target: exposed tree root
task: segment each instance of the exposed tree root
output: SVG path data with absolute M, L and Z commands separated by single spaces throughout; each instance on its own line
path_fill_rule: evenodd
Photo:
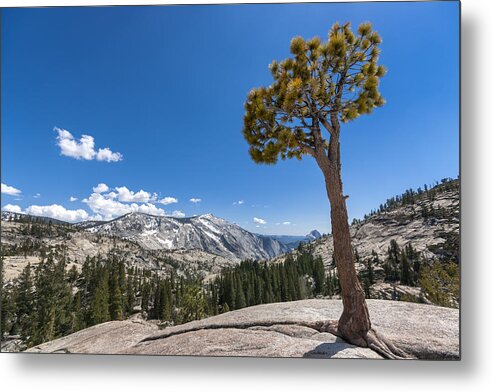
M 369 348 L 388 359 L 411 359 L 412 357 L 407 354 L 402 350 L 393 345 L 390 341 L 378 334 L 374 329 L 370 329 L 365 335 L 357 335 L 349 337 L 340 332 L 338 325 L 338 321 L 334 320 L 327 321 L 309 322 L 283 321 L 273 321 L 259 322 L 257 321 L 228 323 L 212 325 L 194 325 L 172 331 L 165 330 L 158 334 L 152 335 L 141 340 L 141 342 L 147 342 L 167 338 L 171 336 L 202 330 L 219 329 L 226 328 L 245 329 L 258 326 L 269 327 L 275 325 L 295 325 L 308 327 L 320 332 L 328 332 L 343 339 L 349 343 L 360 347 Z
M 340 332 L 338 325 L 338 321 L 333 320 L 329 320 L 324 322 L 316 328 L 321 332 L 327 332 L 339 337 L 351 344 L 362 347 L 368 347 L 385 358 L 390 359 L 412 359 L 412 357 L 397 347 L 387 339 L 380 335 L 372 328 L 366 333 L 362 335 L 359 334 L 351 336 L 346 336 Z

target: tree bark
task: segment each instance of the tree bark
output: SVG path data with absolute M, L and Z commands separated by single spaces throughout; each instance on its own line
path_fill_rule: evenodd
M 338 321 L 329 320 L 320 328 L 324 331 L 341 337 L 350 343 L 363 347 L 369 347 L 387 358 L 398 359 L 408 358 L 407 354 L 395 346 L 389 341 L 372 329 L 364 292 L 358 278 L 355 268 L 346 204 L 346 198 L 343 194 L 343 188 L 341 176 L 340 141 L 340 125 L 336 114 L 331 114 L 331 124 L 329 128 L 330 138 L 329 143 L 324 142 L 317 123 L 313 123 L 313 134 L 315 145 L 313 156 L 324 175 L 326 188 L 330 205 L 331 222 L 333 239 L 334 256 L 340 284 L 343 307 L 342 315 Z
M 366 336 L 371 327 L 371 323 L 363 289 L 358 278 L 354 263 L 345 197 L 343 195 L 342 183 L 339 165 L 330 164 L 323 169 L 328 197 L 331 208 L 331 222 L 333 237 L 334 256 L 340 283 L 343 306 L 343 312 L 338 322 L 338 330 L 340 335 L 352 343 L 362 346 L 367 346 Z

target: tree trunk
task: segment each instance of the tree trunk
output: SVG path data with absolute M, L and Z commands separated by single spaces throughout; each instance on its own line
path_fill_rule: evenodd
M 367 346 L 366 335 L 371 330 L 371 326 L 368 309 L 366 304 L 364 292 L 358 278 L 355 268 L 352 250 L 351 241 L 346 204 L 342 188 L 342 184 L 339 165 L 330 165 L 323 170 L 329 200 L 331 207 L 331 222 L 333 237 L 334 256 L 340 283 L 343 306 L 343 312 L 338 322 L 338 330 L 341 336 L 350 342 L 362 346 Z

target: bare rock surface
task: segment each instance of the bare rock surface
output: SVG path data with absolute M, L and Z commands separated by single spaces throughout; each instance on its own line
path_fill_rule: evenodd
M 377 282 L 370 287 L 371 298 L 374 298 L 388 300 L 394 300 L 400 298 L 411 298 L 427 304 L 432 304 L 425 296 L 422 289 L 419 287 L 415 287 L 398 284 L 383 282 Z
M 378 354 L 367 348 L 356 347 L 329 333 L 319 332 L 316 328 L 317 323 L 339 318 L 343 307 L 340 300 L 313 299 L 300 301 L 260 305 L 230 312 L 209 318 L 159 330 L 155 324 L 139 320 L 115 321 L 92 327 L 60 339 L 37 346 L 27 351 L 36 352 L 102 353 L 158 355 L 248 356 L 332 358 L 381 358 Z M 459 359 L 459 310 L 415 303 L 378 300 L 367 300 L 373 327 L 399 347 L 416 358 L 431 359 Z
M 120 352 L 126 348 L 134 345 L 150 334 L 155 333 L 158 329 L 156 324 L 143 320 L 139 317 L 135 317 L 124 321 L 113 321 L 100 324 L 77 332 L 50 342 L 47 342 L 27 350 L 29 352 L 62 353 L 111 354 Z

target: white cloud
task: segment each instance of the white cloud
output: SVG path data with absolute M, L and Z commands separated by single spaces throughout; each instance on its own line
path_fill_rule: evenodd
M 264 225 L 268 223 L 263 219 L 255 217 L 253 218 L 253 222 L 259 225 Z
M 170 196 L 166 197 L 162 198 L 164 199 L 159 200 L 159 203 L 165 205 L 173 204 L 174 203 L 178 203 L 178 199 L 173 197 L 169 197 Z
M 62 155 L 78 159 L 91 160 L 95 159 L 100 161 L 115 162 L 122 160 L 123 158 L 122 154 L 117 152 L 113 152 L 108 148 L 99 149 L 96 153 L 95 146 L 95 142 L 93 137 L 89 135 L 82 135 L 79 140 L 75 139 L 69 131 L 55 127 L 54 130 L 58 133 L 57 140 L 57 144 L 60 148 L 61 154 Z
M 291 222 L 287 221 L 282 222 L 283 225 L 291 225 Z
M 118 152 L 112 152 L 109 148 L 105 148 L 103 149 L 99 149 L 96 155 L 96 158 L 98 161 L 115 162 L 121 161 L 123 158 L 122 154 Z
M 98 193 L 92 193 L 89 198 L 86 198 L 81 201 L 86 204 L 95 213 L 100 215 L 106 219 L 113 219 L 114 217 L 123 215 L 132 211 L 129 206 L 114 200 Z
M 183 211 L 176 210 L 172 212 L 172 216 L 178 218 L 180 218 L 185 217 L 185 213 L 181 212 Z
M 106 185 L 107 184 L 101 183 L 94 187 L 93 188 L 93 192 L 98 193 L 103 193 L 108 191 L 109 189 L 110 188 Z
M 94 149 L 95 145 L 94 138 L 88 135 L 83 135 L 78 142 L 69 131 L 55 127 L 54 129 L 58 134 L 57 139 L 57 143 L 61 150 L 61 154 L 70 157 L 77 159 L 81 159 L 90 160 L 94 159 L 96 153 Z
M 81 209 L 73 210 L 69 210 L 60 205 L 54 204 L 53 205 L 41 206 L 33 205 L 29 207 L 25 210 L 26 213 L 31 215 L 49 217 L 69 222 L 75 222 L 84 220 L 88 219 L 89 215 L 85 210 Z
M 139 212 L 146 213 L 151 215 L 155 215 L 162 216 L 166 215 L 165 210 L 162 209 L 157 207 L 153 204 L 149 203 L 138 205 L 140 204 L 132 203 L 130 206 L 132 212 Z
M 200 198 L 190 198 L 189 201 L 196 204 L 197 203 L 199 203 L 203 200 Z
M 154 193 L 152 194 L 143 190 L 136 192 L 130 191 L 127 187 L 123 186 L 124 187 L 116 187 L 115 189 L 118 194 L 118 200 L 122 202 L 132 202 L 145 203 L 153 201 L 157 198 L 157 194 Z
M 233 202 L 233 205 L 240 205 L 244 204 L 244 200 L 241 200 Z
M 3 183 L 1 183 L 1 193 L 13 196 L 18 196 L 22 193 L 21 190 L 18 189 L 12 186 L 7 185 Z
M 185 216 L 185 213 L 179 210 L 168 213 L 164 209 L 157 207 L 154 203 L 157 199 L 157 194 L 144 191 L 133 192 L 126 187 L 118 187 L 113 191 L 109 192 L 110 187 L 102 182 L 92 189 L 93 191 L 90 196 L 81 200 L 88 207 L 90 214 L 84 209 L 77 209 L 71 210 L 57 204 L 43 206 L 35 205 L 30 206 L 23 211 L 20 206 L 9 204 L 5 205 L 1 210 L 29 214 L 39 216 L 45 216 L 69 222 L 73 222 L 91 219 L 92 220 L 108 220 L 132 212 L 138 212 L 161 216 L 171 216 L 180 218 Z M 170 204 L 179 202 L 175 197 L 166 197 L 158 201 L 163 204 Z M 2 191 L 6 190 L 9 191 L 13 188 L 2 184 Z M 69 201 L 72 202 L 79 200 L 77 197 L 70 196 Z
M 132 212 L 140 212 L 149 214 L 162 216 L 166 215 L 165 210 L 157 207 L 151 203 L 140 204 L 134 203 L 128 204 L 115 200 L 110 194 L 104 195 L 97 193 L 92 193 L 89 198 L 86 198 L 82 200 L 91 210 L 93 212 L 108 220 Z
M 108 198 L 112 199 L 116 199 L 118 196 L 119 195 L 115 192 L 110 192 L 105 195 Z
M 22 209 L 21 207 L 17 205 L 7 204 L 2 209 L 2 210 L 15 213 L 22 213 Z
M 40 198 L 41 196 L 41 194 L 40 193 L 37 193 L 32 197 L 36 198 Z

